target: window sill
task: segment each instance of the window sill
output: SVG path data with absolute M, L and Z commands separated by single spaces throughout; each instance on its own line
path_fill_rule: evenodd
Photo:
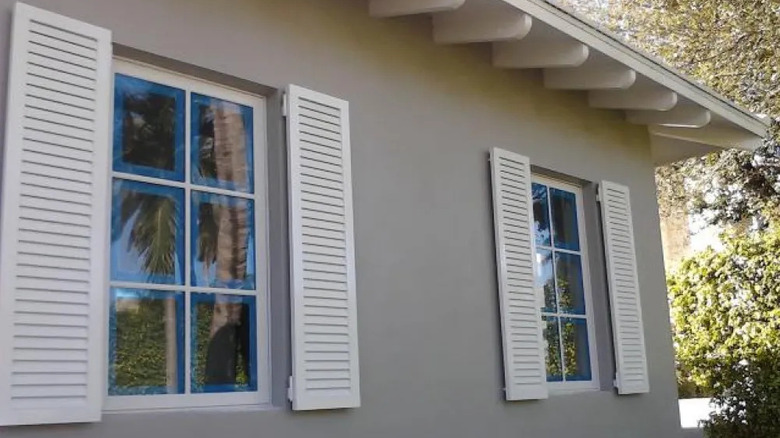
M 145 408 L 123 409 L 110 409 L 103 410 L 103 415 L 108 416 L 123 416 L 129 414 L 157 414 L 180 413 L 190 413 L 194 412 L 209 413 L 253 412 L 278 411 L 286 410 L 286 408 L 273 405 L 270 403 L 262 403 L 260 404 L 228 406 L 177 407 L 161 408 Z
M 585 386 L 553 385 L 548 385 L 548 391 L 550 396 L 559 396 L 579 394 L 586 393 L 596 393 L 600 392 L 600 388 L 588 385 L 589 386 Z

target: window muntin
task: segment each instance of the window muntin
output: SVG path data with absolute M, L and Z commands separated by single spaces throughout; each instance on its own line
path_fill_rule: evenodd
M 582 195 L 579 187 L 553 180 L 534 176 L 532 187 L 535 247 L 535 267 L 536 285 L 541 302 L 547 369 L 547 379 L 552 389 L 568 390 L 593 389 L 598 387 L 591 304 L 585 247 L 584 223 L 582 217 Z
M 257 404 L 268 401 L 270 381 L 267 360 L 265 248 L 263 168 L 256 151 L 262 144 L 264 102 L 260 97 L 133 63 L 118 60 L 115 65 L 115 107 L 110 286 L 109 290 L 108 409 L 138 409 Z

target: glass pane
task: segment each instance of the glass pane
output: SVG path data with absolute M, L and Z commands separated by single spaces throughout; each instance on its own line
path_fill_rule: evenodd
M 563 333 L 563 343 L 565 362 L 566 381 L 587 381 L 592 379 L 590 364 L 587 324 L 585 318 L 561 318 L 561 322 Z
M 195 184 L 205 185 L 246 192 L 252 192 L 253 182 L 253 108 L 226 101 L 193 93 L 191 97 L 192 103 L 191 115 L 192 181 Z
M 255 250 L 253 201 L 246 199 L 193 191 L 192 198 L 192 285 L 197 286 L 242 289 L 255 289 Z
M 185 92 L 179 89 L 120 74 L 116 74 L 115 79 L 113 159 L 113 167 L 115 171 L 125 172 L 180 181 L 184 181 L 185 105 Z
M 180 394 L 184 392 L 184 293 L 131 289 L 112 288 L 111 295 L 109 326 L 109 395 Z
M 118 179 L 113 181 L 111 245 L 111 280 L 148 283 L 183 284 L 184 228 L 183 213 L 184 191 L 181 189 Z
M 559 312 L 573 314 L 585 314 L 586 311 L 581 263 L 581 258 L 579 255 L 557 252 L 555 255 L 556 277 L 556 284 L 558 293 L 559 307 Z
M 555 247 L 575 251 L 580 251 L 580 246 L 578 232 L 578 225 L 576 199 L 575 194 L 567 191 L 550 188 L 553 231 Z
M 557 312 L 555 286 L 553 271 L 553 255 L 551 250 L 536 250 L 536 277 L 535 286 L 537 290 L 537 294 L 543 294 L 544 298 L 544 305 L 541 311 L 548 312 Z
M 554 382 L 563 380 L 562 363 L 560 348 L 559 329 L 558 318 L 543 316 L 544 326 L 544 330 L 543 334 L 546 346 L 545 351 L 547 375 L 547 381 Z
M 191 294 L 191 331 L 192 373 L 191 388 L 193 393 L 256 391 L 257 387 L 255 308 L 255 297 L 249 296 L 202 294 Z
M 548 195 L 547 186 L 533 182 L 532 187 L 534 222 L 534 232 L 536 245 L 551 246 L 551 239 L 548 203 Z

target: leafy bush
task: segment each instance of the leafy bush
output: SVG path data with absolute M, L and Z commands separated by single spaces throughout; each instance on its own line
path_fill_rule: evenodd
M 780 359 L 780 230 L 772 229 L 756 235 L 746 236 L 733 235 L 724 237 L 724 249 L 718 252 L 707 250 L 685 261 L 668 280 L 677 361 L 678 384 L 681 396 L 712 396 L 723 411 L 708 422 L 707 430 L 711 437 L 726 437 L 779 438 L 780 432 L 777 425 L 780 417 L 780 373 L 777 366 Z
M 711 415 L 710 419 L 704 422 L 704 432 L 710 438 L 780 438 L 780 354 L 763 354 L 758 357 L 734 365 L 723 372 L 721 384 L 714 399 L 714 404 L 720 407 L 719 411 Z
M 117 311 L 116 316 L 116 352 L 115 373 L 117 390 L 131 391 L 135 388 L 152 387 L 167 387 L 166 324 L 165 300 L 137 300 L 137 307 L 132 310 Z

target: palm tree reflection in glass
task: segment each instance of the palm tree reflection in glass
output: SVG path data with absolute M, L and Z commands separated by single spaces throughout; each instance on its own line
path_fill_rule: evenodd
M 144 282 L 154 283 L 163 278 L 173 278 L 172 284 L 182 284 L 176 269 L 184 262 L 177 257 L 177 234 L 183 232 L 183 216 L 175 197 L 121 189 L 115 196 L 119 196 L 119 209 L 114 241 L 129 227 L 126 253 L 138 255 L 137 265 Z M 177 131 L 184 129 L 177 121 L 182 120 L 175 97 L 144 90 L 134 90 L 123 93 L 121 129 L 121 162 L 166 171 L 174 169 L 176 161 L 185 159 L 183 148 L 177 147 Z M 192 284 L 198 286 L 231 288 L 245 280 L 247 275 L 249 236 L 252 225 L 249 203 L 233 203 L 203 202 L 196 212 L 198 240 L 192 249 L 210 284 Z M 234 300 L 221 300 L 217 294 L 211 302 L 209 311 L 197 314 L 210 319 L 207 332 L 191 335 L 207 342 L 199 342 L 192 356 L 205 356 L 204 360 L 193 360 L 199 369 L 193 369 L 193 379 L 204 385 L 244 385 L 249 379 L 252 323 L 248 306 Z M 201 175 L 214 180 L 232 182 L 235 188 L 248 190 L 250 169 L 247 162 L 248 132 L 240 106 L 210 98 L 209 105 L 200 105 L 200 120 L 193 120 L 193 131 L 197 130 L 198 144 L 191 144 L 198 151 L 197 168 Z M 183 353 L 177 338 L 176 302 L 165 299 L 165 381 L 169 393 L 176 393 L 178 378 L 177 356 Z M 152 300 L 141 300 L 137 311 L 153 317 L 155 304 Z M 132 344 L 123 346 L 121 337 L 117 339 L 118 348 L 133 348 Z M 192 329 L 201 326 L 200 321 L 193 321 Z
M 176 97 L 152 92 L 139 86 L 136 79 L 116 77 L 119 83 L 128 84 L 125 90 L 116 90 L 122 102 L 121 113 L 121 156 L 114 158 L 122 163 L 167 171 L 173 170 L 175 166 L 177 143 L 177 131 L 184 128 L 177 122 L 177 111 L 178 105 Z M 182 229 L 181 214 L 175 198 L 170 196 L 156 195 L 128 189 L 124 189 L 114 194 L 119 196 L 119 226 L 115 231 L 114 240 L 121 239 L 126 226 L 130 224 L 127 253 L 138 255 L 137 267 L 148 277 L 150 282 L 164 278 L 178 282 L 175 275 L 177 260 L 177 231 Z M 164 378 L 168 393 L 180 392 L 183 388 L 177 388 L 179 380 L 178 355 L 184 353 L 178 351 L 177 332 L 176 303 L 175 299 L 164 299 L 164 333 L 165 345 L 157 348 L 164 350 Z M 118 368 L 124 367 L 131 374 L 148 375 L 144 381 L 130 380 L 137 386 L 154 386 L 160 377 L 152 377 L 148 370 L 136 370 L 126 364 L 117 364 Z M 152 317 L 157 314 L 155 308 L 159 306 L 157 300 L 141 299 L 135 312 Z M 123 345 L 122 331 L 128 332 L 131 327 L 117 327 L 117 349 L 134 349 L 134 345 Z M 153 330 L 151 324 L 144 324 L 140 329 Z M 134 353 L 139 357 L 152 353 L 143 351 Z M 157 333 L 148 334 L 160 339 Z M 137 366 L 143 366 L 143 362 L 139 361 Z
M 230 286 L 241 282 L 247 277 L 248 247 L 250 226 L 248 203 L 211 203 L 203 202 L 196 213 L 199 236 L 197 244 L 197 260 L 202 263 L 203 277 L 210 279 L 210 286 Z M 212 99 L 209 105 L 200 105 L 198 125 L 198 170 L 203 177 L 232 183 L 237 187 L 248 187 L 247 138 L 243 116 L 238 105 Z M 217 295 L 213 305 L 206 349 L 204 370 L 196 370 L 197 378 L 207 385 L 224 385 L 247 384 L 250 367 L 249 360 L 251 322 L 247 305 L 230 300 L 221 300 Z M 209 273 L 214 265 L 216 269 L 214 279 Z

